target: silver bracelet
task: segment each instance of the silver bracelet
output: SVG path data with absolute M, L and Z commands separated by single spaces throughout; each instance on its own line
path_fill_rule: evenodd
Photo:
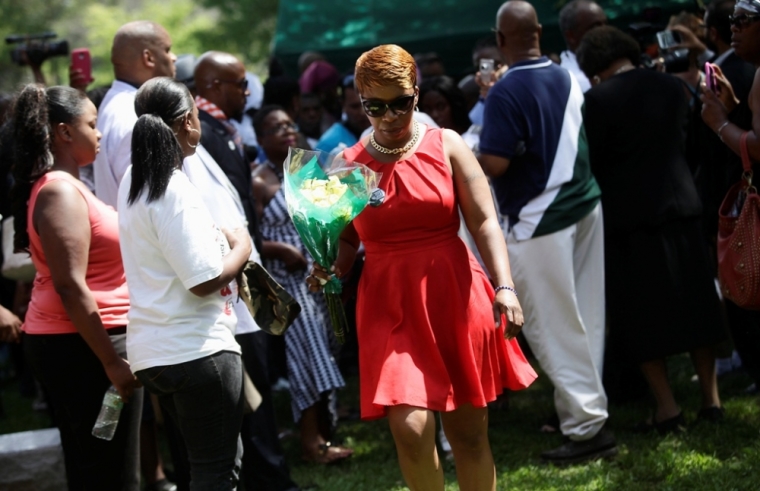
M 516 292 L 515 288 L 509 286 L 503 285 L 495 287 L 494 292 L 495 294 L 499 292 L 501 290 L 506 290 L 510 291 L 516 296 L 517 296 L 517 292 Z
M 724 142 L 722 135 L 722 130 L 731 123 L 729 122 L 731 121 L 726 121 L 717 129 L 716 133 L 719 137 L 722 142 Z

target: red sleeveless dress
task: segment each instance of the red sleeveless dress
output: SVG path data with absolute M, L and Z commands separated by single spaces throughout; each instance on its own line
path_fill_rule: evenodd
M 494 327 L 492 306 L 494 291 L 476 259 L 457 235 L 460 224 L 457 199 L 451 174 L 445 162 L 441 129 L 428 129 L 415 153 L 407 159 L 388 164 L 375 162 L 361 142 L 343 152 L 347 161 L 361 163 L 382 174 L 380 186 L 387 196 L 379 207 L 367 207 L 353 222 L 366 251 L 366 259 L 359 286 L 357 309 L 357 330 L 359 349 L 361 416 L 366 420 L 384 417 L 388 406 L 405 404 L 437 411 L 452 411 L 464 403 L 483 408 L 506 388 L 516 390 L 526 388 L 537 376 L 521 351 L 516 340 L 505 341 L 503 328 Z

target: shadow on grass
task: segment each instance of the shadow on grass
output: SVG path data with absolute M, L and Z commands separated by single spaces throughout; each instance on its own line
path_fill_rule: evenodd
M 639 435 L 630 431 L 633 426 L 651 414 L 653 404 L 646 400 L 611 407 L 608 428 L 616 435 L 620 453 L 615 459 L 562 468 L 542 464 L 539 453 L 562 444 L 561 435 L 540 433 L 539 428 L 553 410 L 552 386 L 544 376 L 528 390 L 510 395 L 510 407 L 505 410 L 491 410 L 489 435 L 496 465 L 499 490 L 622 490 L 626 491 L 673 490 L 695 491 L 710 490 L 760 490 L 759 442 L 760 410 L 757 397 L 745 396 L 742 391 L 751 381 L 741 374 L 721 381 L 721 389 L 727 416 L 721 424 L 693 423 L 700 406 L 699 386 L 691 381 L 692 369 L 687 356 L 670 359 L 671 382 L 689 423 L 686 433 L 664 437 L 654 434 Z M 296 439 L 286 444 L 295 479 L 302 485 L 315 484 L 322 489 L 354 491 L 389 491 L 406 490 L 396 459 L 394 445 L 385 420 L 369 422 L 341 422 L 337 436 L 356 449 L 355 457 L 343 464 L 330 467 L 299 464 Z M 349 380 L 349 387 L 341 393 L 342 402 L 358 407 L 356 380 Z M 458 490 L 453 462 L 444 462 L 448 491 Z

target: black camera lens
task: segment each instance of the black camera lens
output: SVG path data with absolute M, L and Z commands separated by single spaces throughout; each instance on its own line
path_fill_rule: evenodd
M 32 35 L 13 35 L 6 37 L 7 44 L 18 44 L 10 53 L 13 62 L 21 66 L 29 64 L 39 65 L 47 59 L 56 56 L 66 56 L 69 52 L 69 46 L 67 40 L 53 41 L 46 41 L 57 36 L 52 32 Z

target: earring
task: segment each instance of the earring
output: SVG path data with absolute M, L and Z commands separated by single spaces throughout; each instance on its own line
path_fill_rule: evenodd
M 596 75 L 592 77 L 592 81 L 593 81 L 595 85 L 597 85 L 602 82 L 601 81 L 600 77 L 597 75 Z
M 189 147 L 192 148 L 196 148 L 199 146 L 200 138 L 200 134 L 199 130 L 195 129 L 196 128 L 191 128 L 188 132 L 188 134 L 186 138 L 186 141 Z M 189 142 L 189 136 L 190 132 L 195 132 L 199 133 L 199 138 L 198 142 L 194 145 Z

